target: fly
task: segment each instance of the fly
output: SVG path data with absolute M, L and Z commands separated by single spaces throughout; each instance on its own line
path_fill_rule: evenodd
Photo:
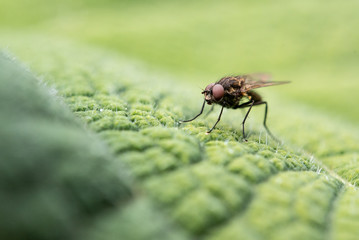
M 289 81 L 268 81 L 269 77 L 264 74 L 253 74 L 251 75 L 243 75 L 223 77 L 218 82 L 209 84 L 202 92 L 204 95 L 204 101 L 200 112 L 194 118 L 187 120 L 182 120 L 179 122 L 189 122 L 194 120 L 202 114 L 206 103 L 209 105 L 217 104 L 222 106 L 217 120 L 213 127 L 207 131 L 209 135 L 216 126 L 221 118 L 224 108 L 236 109 L 245 108 L 249 108 L 242 122 L 242 130 L 243 138 L 246 142 L 245 123 L 247 118 L 253 106 L 265 105 L 265 111 L 263 125 L 270 136 L 274 139 L 278 141 L 269 130 L 266 124 L 268 109 L 268 103 L 262 100 L 261 96 L 252 89 L 289 83 Z M 248 102 L 240 103 L 243 98 L 247 98 Z

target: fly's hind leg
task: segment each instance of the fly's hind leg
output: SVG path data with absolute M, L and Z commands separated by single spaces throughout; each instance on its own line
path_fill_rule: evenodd
M 271 132 L 267 126 L 266 123 L 267 117 L 268 107 L 268 103 L 266 101 L 262 101 L 257 104 L 256 105 L 266 104 L 265 105 L 265 111 L 263 124 L 267 132 L 272 138 L 273 139 L 278 142 L 280 142 Z
M 239 108 L 244 108 L 249 107 L 249 108 L 242 123 L 242 127 L 243 137 L 246 142 L 244 127 L 244 124 L 247 118 L 252 107 L 264 104 L 265 106 L 264 118 L 263 123 L 264 127 L 269 135 L 275 140 L 275 141 L 280 142 L 271 132 L 267 126 L 266 122 L 267 120 L 268 107 L 268 103 L 265 101 L 255 101 L 255 99 L 249 101 L 244 103 L 237 106 L 236 109 Z
M 244 124 L 252 107 L 264 104 L 265 106 L 264 118 L 263 123 L 264 127 L 269 135 L 276 141 L 279 142 L 279 141 L 271 132 L 267 126 L 266 122 L 267 120 L 268 107 L 268 103 L 266 101 L 262 101 L 262 99 L 260 95 L 253 91 L 249 91 L 248 94 L 248 95 L 250 99 L 249 101 L 239 105 L 234 109 L 240 108 L 244 108 L 249 107 L 249 108 L 242 123 L 242 127 L 243 137 L 246 142 L 244 127 Z

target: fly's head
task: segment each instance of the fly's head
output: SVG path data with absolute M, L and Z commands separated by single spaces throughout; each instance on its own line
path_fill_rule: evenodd
M 211 83 L 206 87 L 204 91 L 202 91 L 202 94 L 204 94 L 205 100 L 207 103 L 207 104 L 211 105 L 212 103 L 216 103 L 220 101 L 223 98 L 224 94 L 224 89 L 222 85 L 221 84 Z

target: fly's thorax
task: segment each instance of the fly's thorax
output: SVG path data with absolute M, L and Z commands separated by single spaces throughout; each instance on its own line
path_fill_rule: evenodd
M 240 89 L 240 88 L 243 84 L 245 80 L 244 76 L 227 76 L 229 77 L 224 77 L 217 82 L 217 83 L 221 84 L 224 88 L 224 89 L 228 90 L 229 88 Z

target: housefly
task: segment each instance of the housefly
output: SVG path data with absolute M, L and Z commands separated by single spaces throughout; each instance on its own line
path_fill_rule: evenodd
M 242 132 L 244 140 L 246 141 L 245 128 L 244 126 L 247 118 L 253 106 L 265 105 L 265 109 L 263 125 L 268 133 L 273 139 L 277 140 L 269 130 L 266 124 L 268 109 L 268 105 L 266 101 L 263 101 L 261 96 L 252 89 L 289 83 L 289 81 L 270 81 L 268 75 L 264 74 L 251 74 L 249 75 L 243 75 L 223 77 L 217 82 L 209 84 L 202 92 L 204 95 L 204 101 L 200 111 L 194 118 L 187 120 L 182 120 L 179 122 L 189 122 L 194 120 L 202 114 L 206 103 L 209 105 L 218 104 L 222 106 L 217 120 L 213 127 L 207 131 L 208 135 L 216 126 L 221 118 L 224 107 L 225 108 L 235 109 L 248 108 L 248 109 L 242 122 Z M 241 102 L 244 97 L 248 101 Z

